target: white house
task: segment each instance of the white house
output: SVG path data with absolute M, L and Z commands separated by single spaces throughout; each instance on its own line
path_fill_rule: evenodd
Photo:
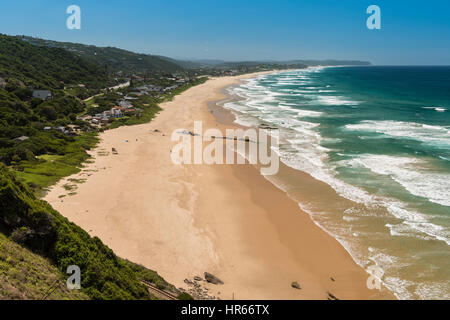
M 44 100 L 52 99 L 52 96 L 51 91 L 47 90 L 33 90 L 33 95 L 32 93 L 33 98 L 38 98 Z
M 115 118 L 119 118 L 123 117 L 123 113 L 121 109 L 122 108 L 114 107 L 111 110 L 111 116 Z
M 27 140 L 30 138 L 27 136 L 23 136 L 16 138 L 13 140 L 20 142 L 22 142 Z

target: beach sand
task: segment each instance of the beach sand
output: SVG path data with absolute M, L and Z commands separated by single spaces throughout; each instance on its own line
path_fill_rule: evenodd
M 86 165 L 81 173 L 59 182 L 44 198 L 57 210 L 94 236 L 98 237 L 118 255 L 154 270 L 175 286 L 189 289 L 184 280 L 210 272 L 223 281 L 223 285 L 203 284 L 209 295 L 227 299 L 328 299 L 330 293 L 340 299 L 390 299 L 394 296 L 386 290 L 369 290 L 366 285 L 369 275 L 355 263 L 340 243 L 316 225 L 307 214 L 300 209 L 298 204 L 264 178 L 253 165 L 175 165 L 171 160 L 171 151 L 176 142 L 171 141 L 171 133 L 177 129 L 193 130 L 193 121 L 203 121 L 203 127 L 224 129 L 234 125 L 219 123 L 208 108 L 208 102 L 224 99 L 223 88 L 237 83 L 248 76 L 214 78 L 175 97 L 173 101 L 162 104 L 163 110 L 151 123 L 109 130 L 101 134 L 101 144 L 90 153 L 96 160 Z M 71 182 L 67 179 L 87 179 L 84 183 L 78 184 L 73 196 L 68 196 L 64 185 Z M 300 290 L 290 287 L 294 280 L 301 286 Z M 118 150 L 118 156 L 111 153 L 112 147 Z M 305 176 L 305 184 L 311 178 Z

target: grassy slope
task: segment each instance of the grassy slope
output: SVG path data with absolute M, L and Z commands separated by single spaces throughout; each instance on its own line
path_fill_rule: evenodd
M 94 147 L 98 141 L 97 133 L 87 133 L 75 138 L 74 142 L 66 145 L 64 155 L 50 155 L 40 156 L 38 162 L 23 161 L 20 165 L 22 171 L 18 171 L 17 174 L 23 181 L 39 190 L 44 189 L 56 183 L 62 178 L 79 172 L 82 166 L 82 163 L 89 159 L 90 157 L 86 151 Z
M 45 298 L 49 299 L 64 300 L 62 299 L 79 300 L 90 299 L 87 295 L 82 292 L 75 290 L 68 290 L 63 276 L 56 267 L 51 264 L 49 260 L 42 257 L 19 245 L 0 233 L 0 300 L 18 299 L 25 300 L 31 299 L 36 300 Z

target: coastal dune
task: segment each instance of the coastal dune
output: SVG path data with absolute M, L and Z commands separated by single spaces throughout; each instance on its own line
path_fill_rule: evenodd
M 151 123 L 105 131 L 97 148 L 91 151 L 94 161 L 85 165 L 81 173 L 60 181 L 44 198 L 60 213 L 89 232 L 93 236 L 97 236 L 120 256 L 155 270 L 169 282 L 187 290 L 191 288 L 184 280 L 209 272 L 222 280 L 225 284 L 215 285 L 201 281 L 205 296 L 227 299 L 390 299 L 394 296 L 384 288 L 380 291 L 368 289 L 366 283 L 369 276 L 351 257 L 340 243 L 316 225 L 297 203 L 263 177 L 253 165 L 174 165 L 170 155 L 176 142 L 171 141 L 172 132 L 182 129 L 193 130 L 194 121 L 203 121 L 203 128 L 217 128 L 224 132 L 235 125 L 217 121 L 207 104 L 227 98 L 220 89 L 237 83 L 246 76 L 214 78 L 201 85 L 192 88 L 161 105 L 163 109 Z M 75 181 L 85 181 L 75 185 L 69 197 L 66 185 Z M 296 281 L 301 289 L 290 286 Z M 112 148 L 118 151 L 117 155 L 111 152 Z

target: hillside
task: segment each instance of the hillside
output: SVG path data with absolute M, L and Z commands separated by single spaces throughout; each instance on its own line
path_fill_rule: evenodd
M 39 255 L 34 253 L 11 240 L 0 232 L 0 300 L 9 300 L 13 299 L 28 300 L 50 299 L 55 300 L 67 299 L 74 300 L 81 300 L 90 299 L 87 295 L 79 291 L 71 291 L 67 289 L 65 280 L 62 273 L 46 259 Z
M 113 47 L 100 47 L 75 43 L 61 42 L 46 40 L 24 36 L 18 38 L 36 46 L 43 47 L 47 47 L 64 49 L 72 53 L 77 56 L 96 63 L 103 66 L 106 66 L 108 71 L 112 72 L 135 73 L 173 73 L 183 71 L 183 67 L 170 59 L 152 55 L 136 53 L 129 51 Z
M 62 276 L 70 265 L 76 265 L 80 267 L 82 273 L 81 278 L 82 291 L 78 293 L 80 298 L 87 297 L 94 299 L 152 299 L 142 281 L 144 280 L 154 284 L 159 288 L 180 294 L 175 288 L 166 282 L 155 272 L 117 257 L 114 252 L 103 244 L 100 239 L 93 237 L 52 209 L 48 203 L 40 200 L 2 164 L 0 164 L 0 234 L 0 244 L 2 248 L 0 258 L 0 296 L 11 297 L 27 296 L 35 299 L 49 284 L 52 279 L 61 282 Z M 70 294 L 61 289 L 59 295 L 70 297 Z M 15 246 L 11 241 L 17 242 L 22 248 Z M 25 278 L 30 281 L 24 283 Z M 51 262 L 52 267 L 46 262 Z M 59 272 L 55 273 L 56 268 Z
M 13 78 L 21 82 L 26 86 L 45 89 L 58 88 L 63 88 L 65 84 L 83 84 L 92 88 L 100 88 L 105 87 L 108 82 L 108 76 L 105 70 L 99 65 L 83 59 L 63 49 L 34 46 L 15 37 L 0 35 L 0 78 L 6 79 Z
M 0 161 L 9 165 L 13 162 L 18 162 L 24 160 L 35 160 L 35 156 L 48 153 L 62 154 L 71 153 L 67 149 L 70 143 L 82 139 L 63 134 L 56 130 L 43 130 L 47 126 L 55 127 L 68 125 L 72 123 L 82 126 L 83 124 L 76 119 L 76 114 L 82 112 L 85 108 L 84 104 L 78 99 L 72 96 L 64 95 L 62 90 L 58 91 L 53 90 L 54 98 L 48 101 L 44 101 L 32 97 L 32 91 L 25 87 L 23 83 L 11 77 L 6 84 L 6 89 L 0 88 Z M 24 141 L 16 141 L 15 139 L 24 135 L 29 138 Z M 22 77 L 27 77 L 24 72 Z M 20 74 L 15 73 L 18 78 Z M 30 78 L 29 82 L 34 82 Z
M 87 106 L 79 99 L 100 92 L 100 88 L 104 88 L 115 83 L 103 68 L 96 63 L 87 61 L 63 49 L 57 48 L 40 47 L 30 44 L 15 37 L 0 35 L 0 161 L 8 165 L 25 160 L 36 160 L 35 156 L 48 153 L 63 155 L 69 153 L 68 146 L 77 139 L 73 136 L 57 130 L 44 130 L 45 127 L 57 128 L 71 125 L 83 128 L 85 124 L 77 120 L 77 115 L 84 111 Z M 44 100 L 33 96 L 33 89 L 47 89 L 52 98 Z M 20 137 L 27 137 L 24 141 L 14 140 Z
M 157 55 L 140 54 L 117 48 L 111 47 L 100 47 L 81 44 L 46 40 L 24 36 L 19 36 L 18 38 L 32 44 L 43 47 L 60 48 L 67 50 L 72 53 L 87 60 L 106 66 L 108 71 L 112 72 L 135 73 L 174 73 L 197 69 L 209 69 L 218 70 L 234 68 L 249 68 L 252 72 L 254 68 L 263 69 L 303 68 L 305 66 L 310 66 L 325 65 L 329 66 L 346 65 L 370 65 L 370 62 L 354 60 L 314 60 L 268 61 L 234 61 L 212 60 L 178 60 L 163 56 Z
M 281 68 L 301 68 L 311 66 L 362 66 L 371 65 L 371 63 L 366 61 L 350 60 L 302 60 L 280 61 L 272 60 L 274 61 L 232 61 L 210 60 L 194 60 L 192 61 L 177 61 L 177 63 L 188 69 L 202 68 L 211 69 L 226 69 L 242 67 L 253 68 L 255 67 L 280 69 Z

